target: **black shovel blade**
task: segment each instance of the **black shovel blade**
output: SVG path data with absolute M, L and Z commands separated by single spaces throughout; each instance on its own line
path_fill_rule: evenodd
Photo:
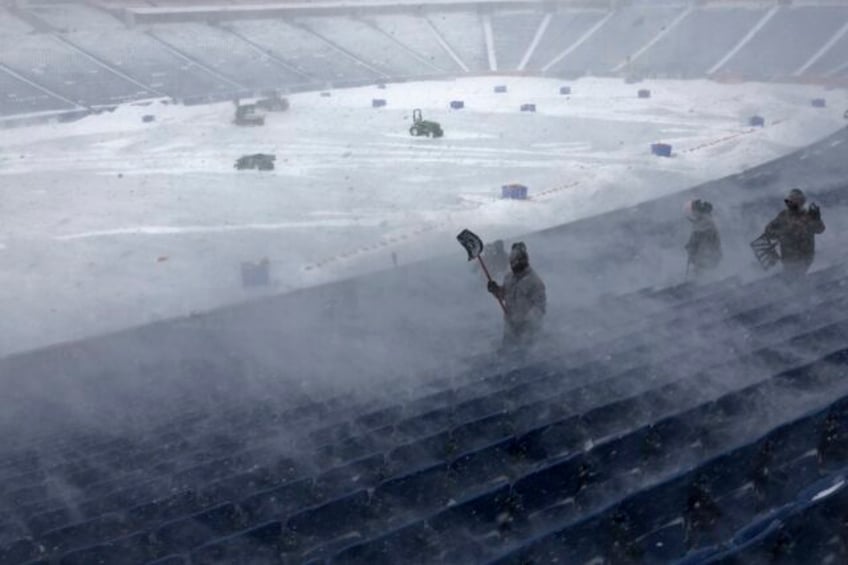
M 468 253 L 468 260 L 470 261 L 478 257 L 483 252 L 483 241 L 475 234 L 465 228 L 462 232 L 457 235 L 457 239 L 462 246 Z

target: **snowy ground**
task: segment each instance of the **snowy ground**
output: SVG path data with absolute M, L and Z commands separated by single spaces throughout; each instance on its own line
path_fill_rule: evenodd
M 0 355 L 334 280 L 393 265 L 393 253 L 401 264 L 448 252 L 463 258 L 453 236 L 467 226 L 489 239 L 531 231 L 638 202 L 751 167 L 808 144 L 845 125 L 846 93 L 813 86 L 749 84 L 723 85 L 705 81 L 653 81 L 632 85 L 618 80 L 586 79 L 572 83 L 573 95 L 559 96 L 559 80 L 486 77 L 333 91 L 331 98 L 311 92 L 292 96 L 290 112 L 268 115 L 265 128 L 242 128 L 232 125 L 232 103 L 188 108 L 155 102 L 148 106 L 130 106 L 74 123 L 6 130 L 0 140 Z M 240 262 L 270 259 L 273 284 L 259 291 L 241 287 Z M 447 134 L 441 139 L 411 138 L 407 132 L 414 107 L 423 108 L 425 118 L 441 122 Z M 274 172 L 234 171 L 232 164 L 239 155 L 271 151 L 278 156 Z M 517 181 L 530 186 L 530 202 L 499 201 L 501 184 Z M 657 140 L 673 144 L 673 159 L 651 157 L 648 146 Z M 745 124 L 754 113 L 766 117 L 767 128 L 751 129 Z M 638 88 L 651 88 L 654 97 L 642 101 L 635 96 Z M 811 108 L 813 97 L 826 97 L 828 109 Z M 517 111 L 527 101 L 538 105 L 535 115 Z M 371 98 L 387 98 L 387 108 L 371 109 Z M 465 100 L 465 110 L 448 110 L 449 100 Z M 508 94 L 493 94 L 494 84 L 508 84 Z M 155 123 L 141 123 L 143 114 L 155 114 Z

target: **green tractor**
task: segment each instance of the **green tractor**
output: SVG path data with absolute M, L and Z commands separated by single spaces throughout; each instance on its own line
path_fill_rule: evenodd
M 413 109 L 413 124 L 409 130 L 411 136 L 443 137 L 444 133 L 439 123 L 431 121 L 422 120 L 422 113 L 420 109 Z

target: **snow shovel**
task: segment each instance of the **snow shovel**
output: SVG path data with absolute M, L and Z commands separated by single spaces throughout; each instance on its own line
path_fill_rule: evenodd
M 479 262 L 488 280 L 493 282 L 493 280 L 485 264 L 482 259 L 481 254 L 484 248 L 482 240 L 475 234 L 466 229 L 457 235 L 457 239 L 462 247 L 468 252 L 468 260 L 471 261 L 476 258 Z M 495 296 L 504 313 L 508 313 L 505 306 L 500 296 L 496 295 Z
M 759 263 L 765 271 L 769 269 L 779 262 L 780 258 L 776 249 L 777 241 L 772 241 L 764 234 L 759 237 L 750 243 L 750 245 Z

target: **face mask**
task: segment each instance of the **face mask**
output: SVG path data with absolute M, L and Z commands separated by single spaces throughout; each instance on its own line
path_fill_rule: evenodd
M 511 261 L 510 264 L 512 271 L 517 274 L 524 271 L 528 267 L 528 263 L 526 259 L 522 258 L 516 258 Z

